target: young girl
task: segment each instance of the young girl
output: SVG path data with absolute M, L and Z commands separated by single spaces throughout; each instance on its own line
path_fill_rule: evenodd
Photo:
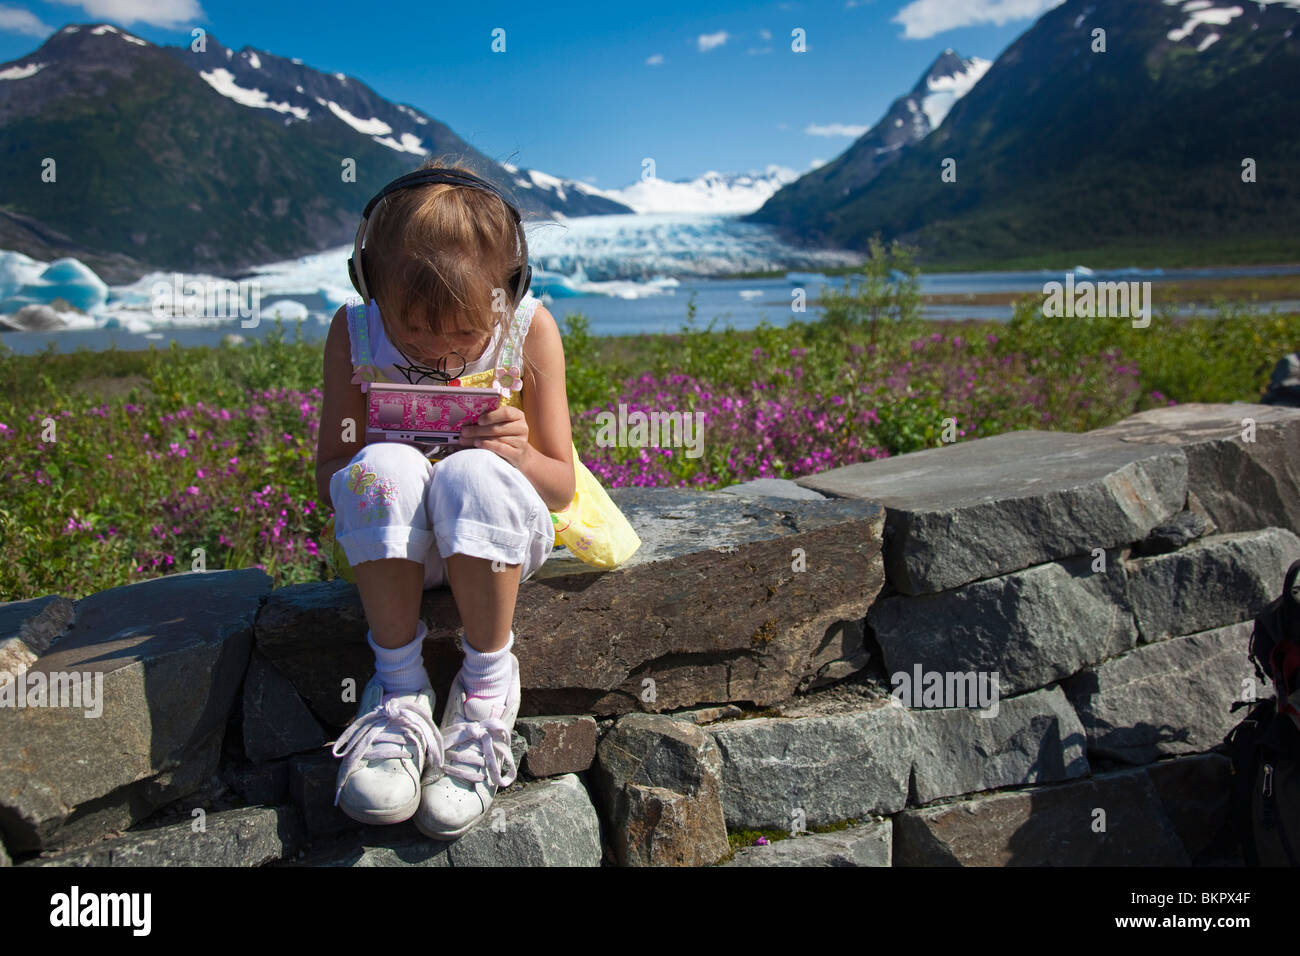
M 518 588 L 546 560 L 555 545 L 551 511 L 562 511 L 574 498 L 575 478 L 562 342 L 554 318 L 529 292 L 514 308 L 512 276 L 526 264 L 527 248 L 518 249 L 515 220 L 502 198 L 473 186 L 429 183 L 394 190 L 379 203 L 366 228 L 363 287 L 371 300 L 339 309 L 328 332 L 324 365 L 324 398 L 316 472 L 320 500 L 335 509 L 335 536 L 351 567 L 370 628 L 367 639 L 376 656 L 376 673 L 363 691 L 355 721 L 334 744 L 340 765 L 336 802 L 353 820 L 385 824 L 411 819 L 426 836 L 458 837 L 487 813 L 498 789 L 517 777 L 509 742 L 521 699 L 512 623 Z M 514 386 L 503 371 L 508 398 L 461 433 L 464 446 L 431 458 L 414 446 L 390 442 L 364 444 L 366 383 L 379 380 L 418 384 L 486 384 L 502 334 L 523 347 Z M 440 727 L 434 724 L 435 697 L 420 654 L 427 627 L 418 617 L 423 589 L 449 583 L 461 618 L 465 663 L 452 685 Z

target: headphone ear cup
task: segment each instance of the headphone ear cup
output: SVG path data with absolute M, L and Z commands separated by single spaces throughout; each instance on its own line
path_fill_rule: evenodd
M 520 301 L 526 295 L 531 282 L 531 266 L 513 271 L 508 278 L 508 290 L 511 295 L 518 295 Z M 523 288 L 520 289 L 521 278 L 523 282 Z
M 361 291 L 356 272 L 354 261 L 352 257 L 349 257 L 347 265 L 349 277 L 352 284 L 360 295 Z

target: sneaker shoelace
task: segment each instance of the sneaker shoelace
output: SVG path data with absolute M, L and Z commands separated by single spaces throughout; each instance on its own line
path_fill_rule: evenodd
M 444 760 L 444 743 L 429 714 L 416 705 L 416 697 L 407 695 L 389 697 L 373 710 L 357 720 L 338 738 L 332 750 L 335 757 L 344 757 L 342 782 L 337 786 L 334 805 L 338 805 L 343 786 L 365 761 L 407 757 L 413 759 L 412 745 L 418 753 L 420 764 L 433 765 L 428 756 L 436 756 L 438 765 Z
M 465 720 L 452 724 L 444 738 L 445 754 L 452 761 L 444 766 L 445 774 L 472 782 L 489 781 L 498 788 L 508 787 L 516 779 L 517 771 L 510 745 L 510 728 L 501 718 L 491 717 L 473 721 Z M 495 743 L 501 744 L 505 770 L 496 748 Z

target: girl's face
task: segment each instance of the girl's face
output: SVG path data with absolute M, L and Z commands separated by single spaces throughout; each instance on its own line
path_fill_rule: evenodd
M 395 330 L 394 344 L 407 358 L 433 368 L 438 368 L 440 361 L 445 361 L 445 370 L 455 374 L 462 361 L 469 363 L 478 358 L 487 346 L 491 336 L 473 329 L 460 329 L 439 335 L 424 329 L 405 329 Z

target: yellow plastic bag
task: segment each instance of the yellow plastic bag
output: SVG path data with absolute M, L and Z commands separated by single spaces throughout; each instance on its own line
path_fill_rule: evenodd
M 581 460 L 574 445 L 573 458 L 575 469 L 575 495 L 569 506 L 559 512 L 551 512 L 556 542 L 563 545 L 583 562 L 606 569 L 614 568 L 628 559 L 641 545 L 640 538 L 597 480 Z
M 355 585 L 356 581 L 352 568 L 348 562 L 345 552 L 334 536 L 335 519 L 332 514 L 324 526 L 318 540 L 319 554 L 337 576 Z

